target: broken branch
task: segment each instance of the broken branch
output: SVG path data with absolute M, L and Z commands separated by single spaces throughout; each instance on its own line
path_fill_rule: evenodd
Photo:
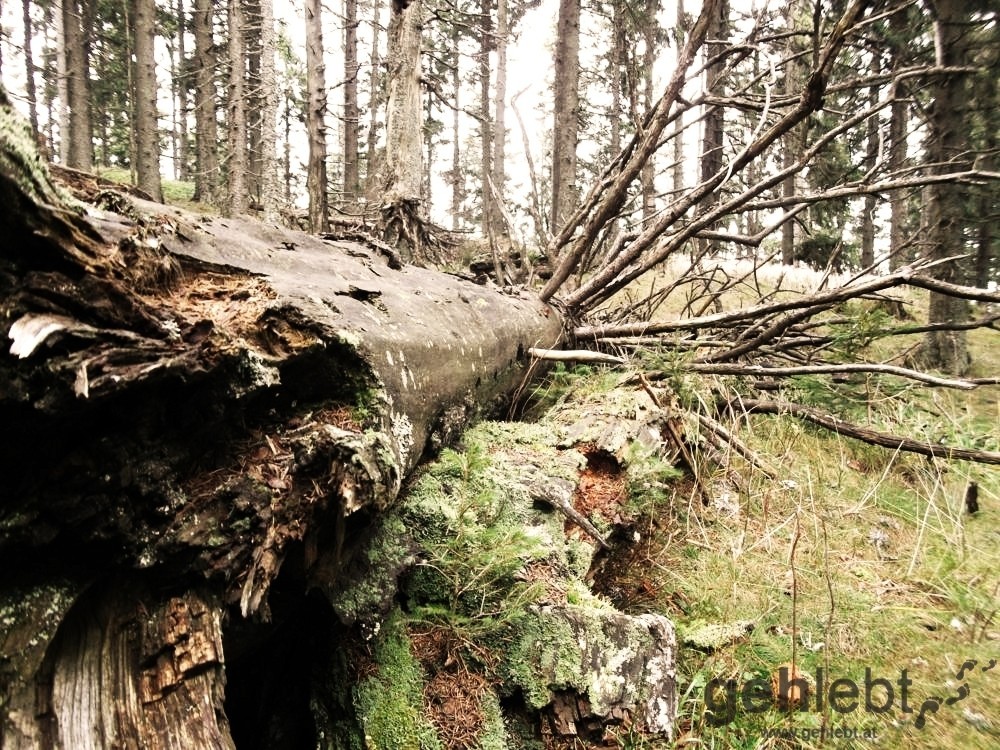
M 751 399 L 722 400 L 722 407 L 734 410 L 739 409 L 747 413 L 770 414 L 787 414 L 817 425 L 840 435 L 856 439 L 866 443 L 900 451 L 916 453 L 924 456 L 967 461 L 995 465 L 1000 465 L 1000 452 L 954 447 L 937 443 L 925 442 L 861 427 L 815 409 L 794 403 L 757 400 Z

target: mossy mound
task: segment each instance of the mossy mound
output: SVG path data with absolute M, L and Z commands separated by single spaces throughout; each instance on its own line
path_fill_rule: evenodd
M 661 415 L 651 403 L 635 404 L 635 395 L 617 393 L 596 418 L 592 410 L 596 395 L 585 393 L 556 405 L 538 424 L 485 422 L 466 432 L 459 449 L 445 449 L 414 481 L 399 504 L 383 517 L 370 546 L 371 569 L 345 589 L 335 607 L 340 613 L 378 610 L 371 603 L 386 602 L 402 560 L 414 563 L 399 578 L 398 604 L 374 640 L 375 675 L 354 687 L 354 703 L 367 747 L 383 747 L 387 737 L 405 734 L 393 747 L 449 747 L 511 748 L 534 747 L 543 735 L 589 742 L 627 733 L 670 736 L 676 711 L 674 665 L 676 646 L 672 623 L 660 615 L 626 615 L 589 589 L 588 576 L 602 547 L 594 532 L 612 539 L 634 511 L 633 497 L 676 476 L 668 457 L 652 438 Z

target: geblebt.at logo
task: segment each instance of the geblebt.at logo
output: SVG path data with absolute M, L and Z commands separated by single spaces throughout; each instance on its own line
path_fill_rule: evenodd
M 741 683 L 734 679 L 714 678 L 706 683 L 704 697 L 708 723 L 716 727 L 731 723 L 740 711 L 749 714 L 759 714 L 772 710 L 824 713 L 828 710 L 840 714 L 863 712 L 873 714 L 886 714 L 896 710 L 904 714 L 917 714 L 913 725 L 920 730 L 924 727 L 927 715 L 964 700 L 972 692 L 967 678 L 977 672 L 985 672 L 995 667 L 998 660 L 992 658 L 981 665 L 977 660 L 967 659 L 955 676 L 962 683 L 952 695 L 928 697 L 917 702 L 911 694 L 912 681 L 905 668 L 895 677 L 875 676 L 870 668 L 866 668 L 863 680 L 846 677 L 831 678 L 822 668 L 817 668 L 815 677 L 808 677 L 792 664 L 785 664 L 777 668 L 770 679 L 754 678 Z

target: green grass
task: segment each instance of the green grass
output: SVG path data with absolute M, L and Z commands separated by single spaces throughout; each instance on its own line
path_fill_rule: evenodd
M 1000 666 L 982 671 L 989 659 L 1000 659 L 1000 533 L 1000 470 L 986 465 L 932 460 L 864 445 L 785 417 L 755 416 L 732 425 L 733 431 L 774 469 L 777 479 L 769 479 L 737 458 L 702 465 L 714 498 L 707 508 L 692 504 L 687 487 L 676 494 L 665 519 L 661 502 L 627 561 L 619 567 L 618 589 L 633 593 L 626 607 L 667 613 L 678 623 L 679 632 L 707 623 L 755 622 L 753 632 L 709 652 L 681 646 L 678 677 L 682 700 L 678 747 L 750 748 L 821 747 L 993 748 L 1000 742 Z M 934 391 L 894 381 L 870 380 L 860 389 L 870 401 L 851 404 L 817 378 L 804 393 L 800 382 L 791 396 L 808 395 L 810 402 L 840 413 L 892 433 L 991 450 L 1000 448 L 1000 411 L 996 386 L 967 391 Z M 800 670 L 815 677 L 817 669 L 864 684 L 866 672 L 897 682 L 904 668 L 909 679 L 908 702 L 914 710 L 931 697 L 948 698 L 967 685 L 968 696 L 927 714 L 923 728 L 917 728 L 917 712 L 901 712 L 897 684 L 892 710 L 882 714 L 860 710 L 841 714 L 828 708 L 789 714 L 775 709 L 753 714 L 738 704 L 733 715 L 713 726 L 712 697 L 705 692 L 712 679 L 765 680 L 793 657 Z M 1000 373 L 1000 333 L 982 330 L 970 333 L 974 377 Z M 865 354 L 885 357 L 916 343 L 919 336 L 877 341 Z M 978 482 L 980 510 L 974 517 L 965 511 L 964 494 L 969 481 Z M 977 668 L 958 680 L 957 674 L 966 659 L 978 660 Z M 860 736 L 818 737 L 822 727 Z M 775 730 L 797 730 L 795 737 L 773 735 Z
M 778 665 L 794 660 L 804 672 L 815 675 L 817 669 L 862 681 L 866 670 L 896 680 L 904 668 L 914 682 L 910 693 L 919 699 L 956 694 L 955 672 L 968 657 L 984 662 L 997 656 L 997 500 L 1000 490 L 996 477 L 958 465 L 947 471 L 900 458 L 883 479 L 845 469 L 850 452 L 829 437 L 804 433 L 785 420 L 772 420 L 765 430 L 761 419 L 754 431 L 754 448 L 785 448 L 778 464 L 784 485 L 757 476 L 740 498 L 740 513 L 712 508 L 660 528 L 651 524 L 645 543 L 645 564 L 630 570 L 660 594 L 642 607 L 668 612 L 680 626 L 751 619 L 757 624 L 752 633 L 709 654 L 683 648 L 679 667 L 682 691 L 693 685 L 681 710 L 688 722 L 686 737 L 717 748 L 785 746 L 763 736 L 767 728 L 819 726 L 824 714 L 813 711 L 788 718 L 775 710 L 757 716 L 740 710 L 725 726 L 711 726 L 700 684 L 715 678 L 768 678 Z M 912 717 L 893 711 L 892 719 L 862 712 L 825 715 L 830 722 L 875 733 L 882 747 L 995 747 L 997 737 L 969 723 L 978 713 L 995 723 L 1000 715 L 1000 682 L 995 671 L 969 676 L 970 696 L 960 704 L 944 707 L 917 730 Z M 959 502 L 968 476 L 979 477 L 984 507 L 976 517 L 966 516 Z M 803 748 L 820 744 L 799 740 Z
M 164 200 L 168 204 L 199 210 L 209 210 L 207 206 L 193 201 L 195 187 L 193 182 L 164 179 L 161 182 Z M 130 170 L 122 168 L 98 168 L 98 174 L 104 178 L 125 185 L 134 185 Z

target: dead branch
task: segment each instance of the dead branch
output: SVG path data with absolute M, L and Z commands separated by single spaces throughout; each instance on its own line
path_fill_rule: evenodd
M 918 381 L 933 386 L 965 390 L 975 389 L 979 384 L 971 380 L 942 378 L 912 369 L 886 364 L 862 363 L 799 366 L 795 367 L 769 367 L 749 364 L 743 365 L 737 364 L 694 363 L 686 367 L 692 371 L 705 374 L 724 375 L 742 375 L 780 377 L 786 377 L 802 375 L 828 374 L 868 373 L 893 375 Z
M 955 182 L 976 182 L 1000 180 L 1000 173 L 973 169 L 968 169 L 954 172 L 926 173 L 907 178 L 890 178 L 876 182 L 859 181 L 812 193 L 803 193 L 766 200 L 746 203 L 732 212 L 766 211 L 778 208 L 788 208 L 830 200 L 872 194 L 881 194 L 909 188 L 918 188 L 935 184 Z
M 820 312 L 830 309 L 834 303 L 830 303 L 795 312 L 780 318 L 767 328 L 751 339 L 738 344 L 730 348 L 703 358 L 702 363 L 709 363 L 729 361 L 755 350 L 781 337 L 794 326 Z
M 756 469 L 772 479 L 776 476 L 775 472 L 766 466 L 759 456 L 737 438 L 728 430 L 716 421 L 705 415 L 698 413 L 699 424 L 709 433 L 713 435 L 724 444 L 729 446 Z
M 729 212 L 721 208 L 707 212 L 687 226 L 684 232 L 640 262 L 640 256 L 650 247 L 682 216 L 766 151 L 776 140 L 796 126 L 822 105 L 825 86 L 836 57 L 846 41 L 848 32 L 863 14 L 869 3 L 864 0 L 855 0 L 838 20 L 819 56 L 819 60 L 802 91 L 797 105 L 772 125 L 719 172 L 690 190 L 680 198 L 656 221 L 651 223 L 625 251 L 564 300 L 570 308 L 593 307 L 660 262 L 695 233 L 711 226 L 720 214 Z M 587 231 L 592 222 L 588 219 L 585 230 L 574 239 L 571 251 L 563 259 L 557 272 L 543 291 L 543 299 L 550 297 L 573 271 L 583 255 L 583 248 L 597 233 Z M 767 189 L 778 177 L 772 175 L 739 199 L 742 203 Z M 804 166 L 801 159 L 795 171 Z
M 597 340 L 609 337 L 648 335 L 673 331 L 697 329 L 711 327 L 724 327 L 746 320 L 753 320 L 778 313 L 805 308 L 817 308 L 846 301 L 863 295 L 905 284 L 917 273 L 912 267 L 905 267 L 885 276 L 796 299 L 752 306 L 744 309 L 679 320 L 656 322 L 647 321 L 637 323 L 579 326 L 572 331 L 578 339 Z
M 925 456 L 996 465 L 1000 465 L 1000 452 L 955 447 L 937 443 L 919 441 L 858 426 L 813 408 L 788 402 L 742 399 L 722 400 L 720 406 L 730 410 L 761 414 L 790 415 L 809 422 L 843 436 L 853 438 L 866 443 L 894 450 L 914 453 Z
M 576 268 L 590 244 L 608 220 L 618 213 L 626 199 L 628 186 L 633 182 L 656 148 L 661 134 L 667 124 L 671 108 L 679 97 L 689 69 L 706 38 L 711 19 L 717 11 L 718 0 L 707 0 L 678 57 L 672 77 L 650 116 L 617 161 L 621 166 L 608 180 L 594 185 L 581 206 L 550 242 L 546 254 L 553 258 L 558 258 L 563 248 L 568 246 L 552 276 L 540 295 L 543 302 L 550 299 Z M 575 230 L 582 226 L 584 230 L 574 239 Z
M 566 362 L 571 361 L 577 362 L 620 365 L 627 363 L 624 358 L 604 353 L 587 350 L 557 350 L 534 348 L 529 348 L 528 353 L 533 357 L 542 360 Z

